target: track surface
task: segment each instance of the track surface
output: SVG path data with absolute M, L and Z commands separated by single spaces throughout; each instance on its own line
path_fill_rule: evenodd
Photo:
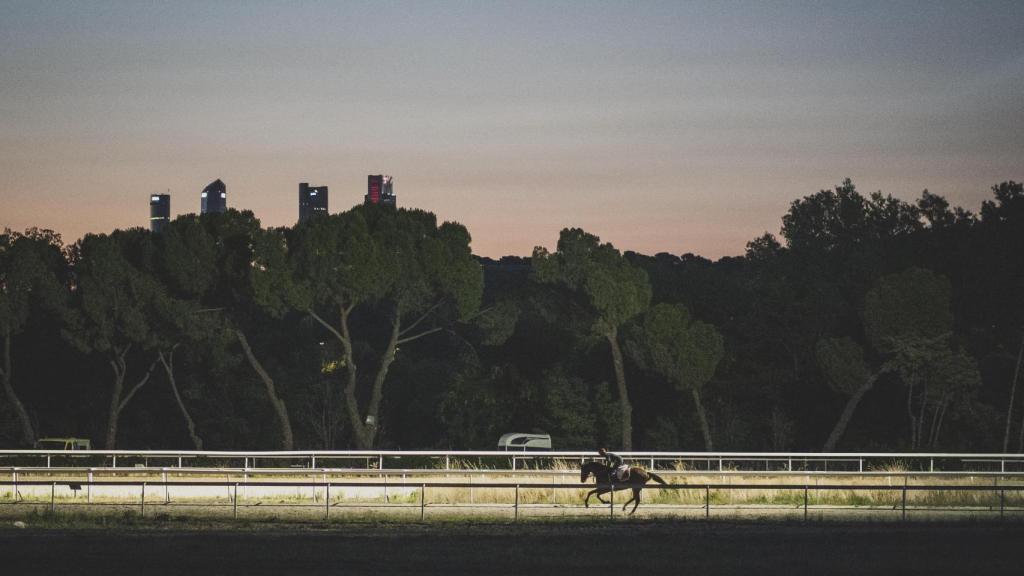
M 134 527 L 65 529 L 0 527 L 0 554 L 4 574 L 142 574 L 148 576 L 168 574 L 300 574 L 304 576 L 327 574 L 672 574 L 734 574 L 739 575 L 792 574 L 1021 574 L 1019 550 L 1024 537 L 1024 527 L 1019 524 L 966 524 L 726 523 L 629 521 L 612 524 L 583 522 L 506 524 L 347 524 L 325 528 L 314 525 L 254 525 L 234 529 L 213 525 L 198 529 L 152 524 Z

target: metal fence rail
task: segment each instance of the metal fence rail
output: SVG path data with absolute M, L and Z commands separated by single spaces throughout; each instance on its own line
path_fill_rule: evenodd
M 239 488 L 282 487 L 311 489 L 312 504 L 294 503 L 276 506 L 323 509 L 323 519 L 329 520 L 333 508 L 384 508 L 392 510 L 418 511 L 420 522 L 426 519 L 428 509 L 448 509 L 466 507 L 467 503 L 449 502 L 427 502 L 427 491 L 450 489 L 487 489 L 512 491 L 512 502 L 492 504 L 467 504 L 477 508 L 483 507 L 511 512 L 515 520 L 520 520 L 521 510 L 546 508 L 580 509 L 581 505 L 565 506 L 549 504 L 531 504 L 522 500 L 521 493 L 526 491 L 591 490 L 598 486 L 591 484 L 567 483 L 523 483 L 503 482 L 481 483 L 449 482 L 424 482 L 401 485 L 405 489 L 419 490 L 418 502 L 391 504 L 367 502 L 346 502 L 337 498 L 332 504 L 331 491 L 360 488 L 388 489 L 379 482 L 330 482 L 304 481 L 272 482 L 252 481 L 244 483 L 235 481 L 117 481 L 0 481 L 0 487 L 8 487 L 9 500 L 0 503 L 5 508 L 48 505 L 46 501 L 20 498 L 19 487 L 50 487 L 49 509 L 51 513 L 77 506 L 137 506 L 139 515 L 145 517 L 147 507 L 171 506 L 170 488 L 195 487 L 225 489 L 229 502 L 181 503 L 176 505 L 214 509 L 230 506 L 232 518 L 238 519 L 239 508 L 252 508 L 264 505 L 256 498 L 247 503 L 245 493 L 239 496 Z M 787 507 L 801 511 L 806 522 L 811 511 L 844 509 L 890 510 L 889 505 L 861 508 L 811 504 L 810 494 L 833 491 L 891 493 L 899 495 L 899 503 L 891 507 L 892 511 L 900 510 L 900 520 L 907 520 L 908 512 L 969 510 L 975 512 L 988 513 L 1003 520 L 1011 513 L 1018 519 L 1024 519 L 1019 513 L 1024 512 L 1024 484 L 992 485 L 904 484 L 895 486 L 888 484 L 757 484 L 702 483 L 692 484 L 646 485 L 645 491 L 689 491 L 703 494 L 703 503 L 697 505 L 673 504 L 644 504 L 646 508 L 682 510 L 698 508 L 706 519 L 712 519 L 712 507 L 722 510 L 736 510 L 751 506 L 731 504 L 715 504 L 712 495 L 744 490 L 794 492 L 802 496 L 802 505 Z M 139 488 L 139 496 L 136 502 L 75 502 L 57 501 L 57 487 L 72 491 L 103 486 Z M 908 505 L 908 494 L 916 493 L 965 493 L 988 494 L 994 500 L 987 505 L 962 506 Z M 618 516 L 616 497 L 612 490 L 609 503 L 593 506 L 597 508 L 606 506 L 610 517 Z M 153 504 L 154 491 L 164 488 L 164 500 L 159 504 Z M 1007 506 L 1007 492 L 1016 497 L 1017 506 Z M 599 485 L 614 489 L 616 485 Z M 624 501 L 621 495 L 618 504 Z M 998 506 L 994 501 L 998 495 Z
M 126 467 L 160 465 L 176 467 L 239 468 L 245 469 L 298 467 L 311 469 L 340 467 L 386 470 L 421 468 L 449 470 L 482 467 L 517 470 L 524 469 L 551 468 L 558 462 L 576 462 L 595 457 L 595 452 L 572 451 L 515 452 L 497 451 L 216 451 L 110 450 L 71 451 L 49 450 L 0 450 L 0 462 L 15 466 L 52 466 L 78 462 L 83 467 Z M 934 453 L 875 453 L 693 452 L 622 452 L 622 456 L 629 462 L 646 466 L 651 469 L 685 469 L 727 472 L 731 470 L 863 472 L 877 469 L 892 468 L 920 471 L 1024 472 L 1024 454 Z
M 473 468 L 357 468 L 351 467 L 285 468 L 201 467 L 151 466 L 136 465 L 115 467 L 29 466 L 0 467 L 0 475 L 19 475 L 72 476 L 89 474 L 121 476 L 128 475 L 165 475 L 188 476 L 221 475 L 282 476 L 342 475 L 353 476 L 394 477 L 398 476 L 479 477 L 508 475 L 537 476 L 573 476 L 579 474 L 578 466 L 573 468 L 533 468 L 529 469 Z M 719 470 L 646 468 L 667 477 L 675 476 L 758 477 L 899 477 L 1024 477 L 1024 471 L 935 470 L 931 471 L 895 470 L 801 470 L 727 469 Z

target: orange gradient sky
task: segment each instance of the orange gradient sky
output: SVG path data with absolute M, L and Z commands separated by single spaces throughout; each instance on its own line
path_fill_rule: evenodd
M 863 193 L 879 190 L 911 201 L 925 188 L 975 212 L 992 184 L 1024 177 L 1024 43 L 1019 41 L 1024 3 L 683 3 L 679 2 L 367 3 L 66 3 L 6 2 L 0 16 L 0 227 L 51 227 L 71 243 L 85 233 L 148 224 L 148 195 L 171 190 L 173 215 L 198 211 L 200 189 L 218 177 L 227 184 L 229 207 L 251 209 L 267 225 L 290 225 L 297 219 L 297 184 L 329 185 L 332 213 L 361 202 L 368 174 L 393 174 L 399 206 L 424 208 L 469 227 L 475 252 L 485 256 L 528 255 L 535 245 L 553 246 L 562 227 L 579 226 L 626 250 L 699 254 L 711 258 L 741 254 L 747 241 L 766 231 L 776 232 L 791 200 L 851 178 Z

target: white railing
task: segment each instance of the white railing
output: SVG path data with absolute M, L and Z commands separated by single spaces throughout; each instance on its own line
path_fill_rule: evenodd
M 259 469 L 264 468 L 356 468 L 381 470 L 426 469 L 456 470 L 470 468 L 508 469 L 550 469 L 557 463 L 576 462 L 599 458 L 594 451 L 534 451 L 528 452 L 496 451 L 228 451 L 108 450 L 63 451 L 59 450 L 0 450 L 0 467 L 69 465 L 80 463 L 84 467 L 115 467 L 156 466 Z M 862 472 L 879 469 L 905 469 L 911 471 L 933 471 L 1024 472 L 1024 454 L 937 453 L 816 453 L 754 452 L 619 452 L 627 461 L 654 469 L 678 469 L 720 471 L 791 471 Z
M 47 506 L 50 514 L 76 507 L 137 506 L 139 515 L 145 517 L 147 506 L 166 509 L 170 507 L 218 509 L 230 507 L 233 519 L 239 517 L 239 508 L 282 508 L 322 510 L 324 520 L 330 520 L 332 509 L 345 508 L 374 509 L 385 508 L 395 513 L 418 512 L 420 521 L 426 520 L 426 509 L 486 508 L 490 514 L 511 512 L 515 521 L 520 519 L 521 510 L 556 509 L 561 516 L 589 514 L 579 502 L 572 504 L 535 503 L 521 495 L 528 490 L 539 492 L 571 491 L 576 494 L 599 487 L 610 488 L 605 494 L 610 500 L 589 507 L 599 511 L 606 507 L 611 518 L 617 515 L 616 507 L 625 503 L 626 497 L 615 498 L 615 485 L 495 482 L 485 483 L 440 482 L 403 484 L 402 488 L 414 491 L 411 498 L 396 504 L 369 501 L 355 502 L 338 495 L 346 489 L 383 488 L 380 483 L 343 481 L 339 482 L 297 481 L 286 482 L 188 481 L 46 481 L 36 480 L 23 482 L 0 481 L 0 488 L 8 488 L 9 499 L 0 503 L 3 507 Z M 991 485 L 909 484 L 764 484 L 698 483 L 692 484 L 645 485 L 646 490 L 697 492 L 693 504 L 645 504 L 645 508 L 652 508 L 674 515 L 698 515 L 710 520 L 713 509 L 739 511 L 749 508 L 759 512 L 771 507 L 788 517 L 801 513 L 806 522 L 812 510 L 843 518 L 842 511 L 873 512 L 890 518 L 898 513 L 901 520 L 908 520 L 908 512 L 925 512 L 964 513 L 1006 519 L 1011 512 L 1014 518 L 1021 519 L 1024 484 Z M 837 506 L 812 502 L 812 496 L 831 491 L 886 493 L 890 495 L 891 501 L 871 506 Z M 797 494 L 784 504 L 772 506 L 715 502 L 713 496 L 730 495 L 734 491 L 773 491 Z M 311 503 L 264 504 L 259 497 L 246 496 L 244 490 L 261 487 L 310 489 Z M 91 497 L 83 501 L 77 499 L 77 493 L 84 487 L 90 490 L 101 487 L 138 488 L 138 498 L 123 498 L 117 502 L 94 502 Z M 507 491 L 512 498 L 490 505 L 451 500 L 452 490 L 486 489 Z M 172 503 L 170 490 L 174 488 L 199 487 L 224 490 L 226 497 L 207 499 L 204 503 L 187 502 Z M 936 506 L 926 498 L 923 503 L 908 502 L 908 496 L 916 493 L 952 493 L 952 498 L 961 500 Z M 48 489 L 48 498 L 23 499 L 19 490 L 34 487 Z M 443 502 L 430 501 L 427 496 L 428 490 L 447 490 Z M 57 498 L 57 487 L 76 494 L 70 502 L 65 496 Z M 970 497 L 964 501 L 966 494 L 987 495 L 984 502 Z M 1007 502 L 1008 492 L 1016 503 Z

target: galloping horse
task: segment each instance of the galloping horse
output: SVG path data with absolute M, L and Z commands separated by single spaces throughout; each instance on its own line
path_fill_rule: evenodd
M 653 480 L 663 485 L 668 485 L 661 477 L 640 467 L 630 467 L 628 480 L 624 482 L 614 482 L 612 478 L 612 469 L 602 463 L 594 461 L 588 461 L 581 466 L 581 483 L 585 483 L 592 474 L 598 486 L 586 494 L 585 507 L 589 507 L 589 499 L 592 495 L 596 495 L 598 500 L 605 504 L 609 503 L 602 499 L 601 495 L 612 491 L 612 487 L 617 491 L 627 489 L 632 489 L 633 495 L 631 499 L 626 501 L 623 507 L 623 512 L 631 501 L 635 504 L 629 514 L 632 515 L 636 510 L 640 502 L 641 490 L 646 483 Z

